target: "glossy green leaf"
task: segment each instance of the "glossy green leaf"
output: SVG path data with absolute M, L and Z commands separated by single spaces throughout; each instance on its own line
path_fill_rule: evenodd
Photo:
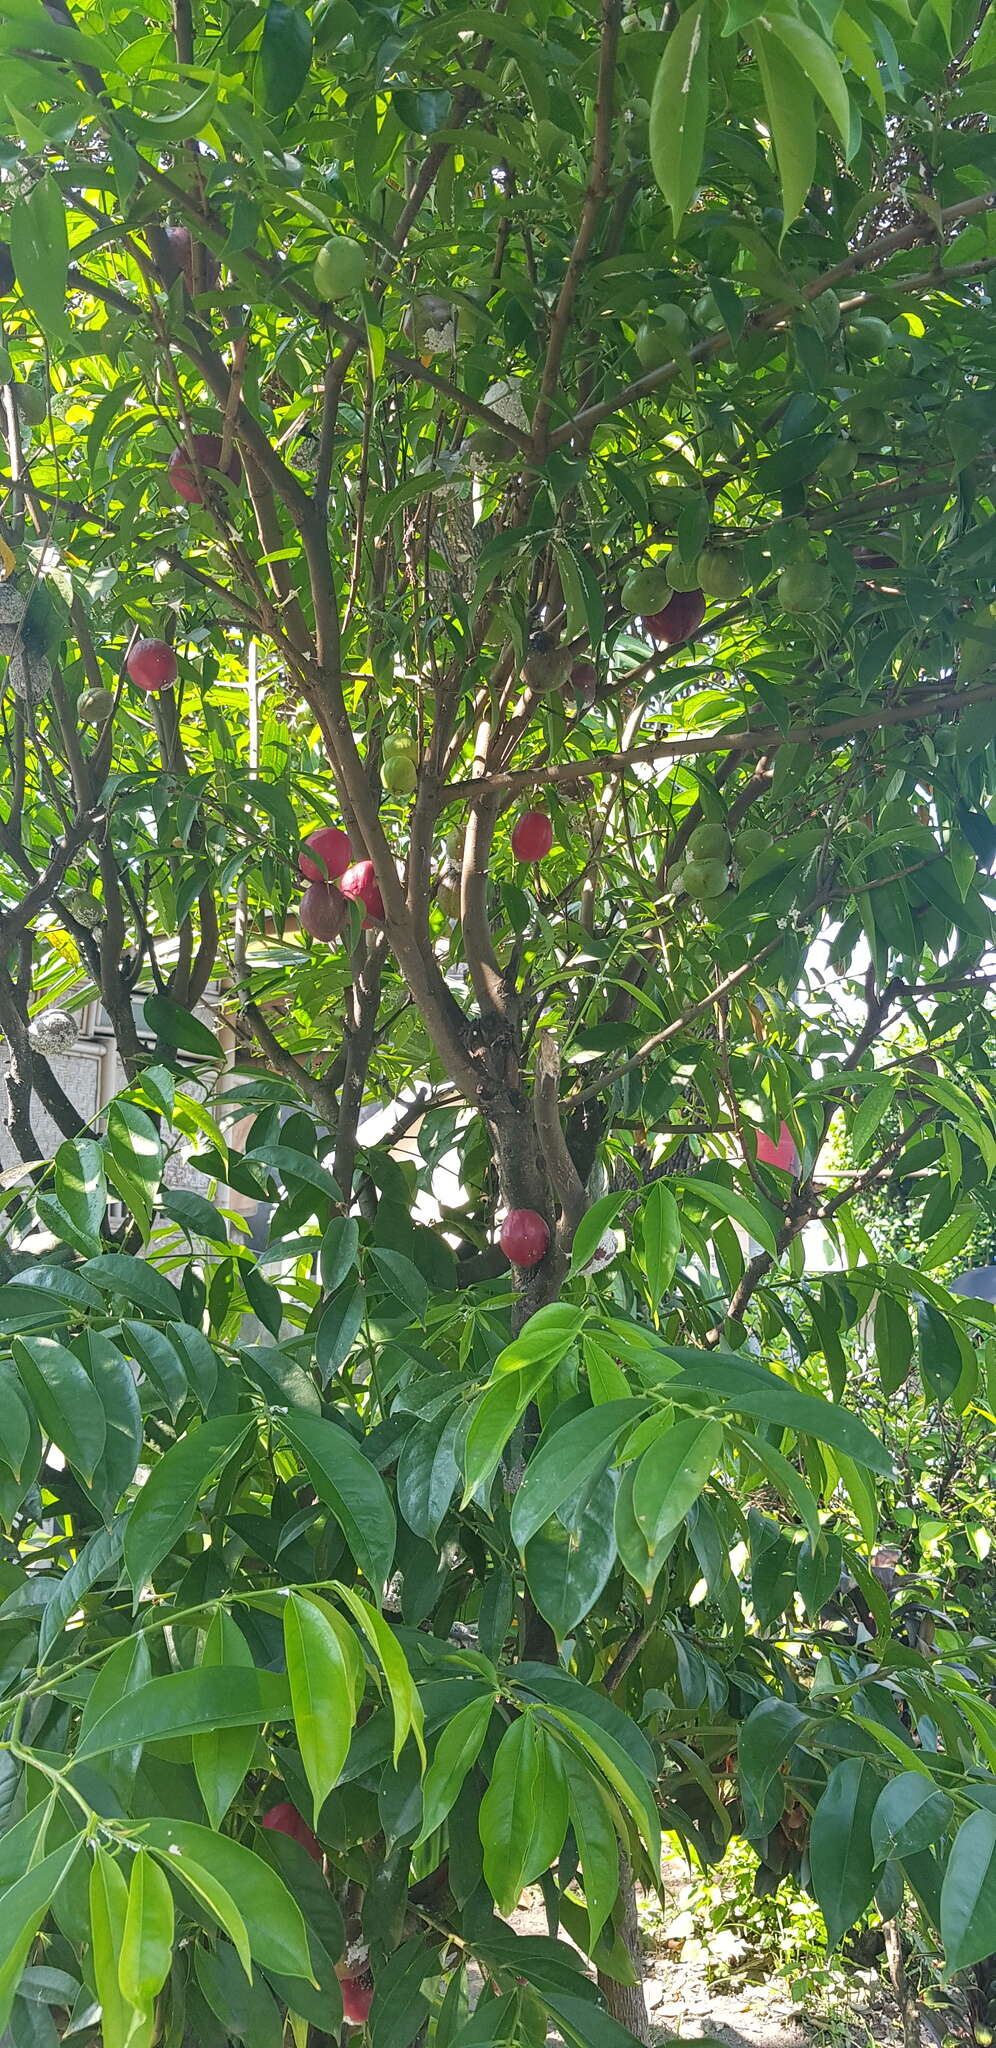
M 20 1977 L 35 1937 L 49 1911 L 53 1895 L 83 1845 L 83 1835 L 77 1835 L 46 1855 L 3 1893 L 4 1943 L 0 1961 L 0 2028 L 6 2028 Z
M 646 1402 L 630 1397 L 623 1401 L 601 1404 L 544 1433 L 529 1462 L 514 1500 L 510 1520 L 511 1533 L 520 1551 L 571 1495 L 583 1491 L 610 1462 L 616 1442 L 626 1426 L 637 1419 L 646 1407 Z
M 940 1929 L 948 1972 L 964 1970 L 992 1954 L 996 1945 L 996 1814 L 980 1809 L 969 1815 L 957 1832 L 945 1870 L 940 1901 Z
M 318 1496 L 331 1511 L 379 1601 L 393 1562 L 397 1532 L 393 1506 L 377 1470 L 347 1431 L 324 1418 L 298 1411 L 281 1419 L 284 1433 L 302 1460 Z
M 355 1637 L 334 1610 L 315 1596 L 290 1593 L 284 1611 L 284 1643 L 294 1722 L 303 1767 L 312 1795 L 316 1825 L 326 1798 L 337 1782 L 350 1745 L 363 1680 L 362 1663 Z
M 213 1725 L 192 1737 L 191 1754 L 198 1785 L 212 1828 L 219 1828 L 247 1774 L 256 1748 L 256 1725 L 251 1721 L 245 1728 L 225 1728 Z M 200 1670 L 246 1671 L 252 1667 L 252 1655 L 241 1630 L 228 1612 L 220 1606 L 212 1618 L 203 1640 L 200 1659 Z
M 69 256 L 66 217 L 62 194 L 54 175 L 50 171 L 34 182 L 26 194 L 15 198 L 10 217 L 10 247 L 17 276 L 25 297 L 44 331 L 58 332 L 64 327 L 66 286 Z
M 493 1714 L 495 1701 L 493 1695 L 484 1695 L 471 1701 L 457 1712 L 441 1732 L 423 1783 L 423 1818 L 415 1846 L 428 1839 L 449 1813 L 469 1771 L 479 1754 Z
M 694 195 L 702 164 L 709 100 L 709 11 L 705 0 L 695 0 L 671 27 L 654 84 L 650 110 L 649 143 L 651 164 L 657 182 L 671 210 L 675 236 Z
M 77 1357 L 63 1345 L 48 1337 L 26 1337 L 13 1340 L 13 1354 L 20 1378 L 44 1432 L 59 1446 L 72 1466 L 87 1480 L 93 1477 L 104 1450 L 106 1435 L 105 1413 L 97 1391 Z
M 725 1435 L 722 1422 L 688 1417 L 665 1430 L 641 1455 L 633 1482 L 632 1507 L 636 1520 L 643 1532 L 651 1555 L 661 1547 L 685 1516 L 707 1482 L 721 1454 Z
M 816 1897 L 824 1917 L 831 1946 L 836 1946 L 870 1903 L 875 1885 L 875 1862 L 870 1825 L 882 1782 L 864 1757 L 849 1757 L 834 1767 L 813 1815 L 810 1837 L 810 1865 Z
M 132 1861 L 125 1918 L 118 1961 L 119 1980 L 124 1998 L 146 2017 L 169 1972 L 172 1960 L 174 1917 L 172 1892 L 160 1865 L 145 1851 L 140 1849 Z
M 906 1858 L 930 1846 L 947 1832 L 954 1814 L 954 1806 L 950 1798 L 919 1771 L 908 1771 L 889 1781 L 880 1794 L 872 1816 L 871 1833 L 876 1863 L 883 1863 L 890 1858 Z
M 125 1565 L 136 1599 L 176 1542 L 189 1530 L 199 1501 L 246 1438 L 253 1423 L 248 1416 L 226 1416 L 201 1425 L 171 1447 L 151 1471 L 139 1493 L 129 1519 L 124 1548 Z
M 125 1925 L 128 1907 L 128 1887 L 120 1862 L 98 1844 L 95 1848 L 89 1876 L 89 1909 L 91 1933 L 91 1954 L 95 1988 L 101 2008 L 101 2034 L 107 2048 L 124 2048 L 136 2015 L 121 1987 L 118 1964 L 123 1949 Z
M 150 1030 L 168 1047 L 189 1052 L 205 1059 L 214 1060 L 221 1058 L 221 1052 L 215 1035 L 203 1021 L 187 1008 L 164 994 L 158 993 L 146 998 L 143 1004 L 145 1020 Z
M 285 4 L 285 0 L 268 0 L 265 16 L 259 58 L 262 103 L 269 115 L 284 115 L 295 105 L 307 80 L 312 58 L 312 31 L 307 12 L 302 5 Z
M 218 1729 L 257 1728 L 270 1721 L 286 1720 L 291 1706 L 286 1677 L 266 1670 L 203 1666 L 195 1670 L 178 1670 L 152 1679 L 111 1706 L 91 1727 L 80 1745 L 80 1754 L 95 1755 L 139 1744 Z
M 298 1905 L 275 1870 L 242 1843 L 194 1823 L 157 1817 L 145 1822 L 142 1841 L 173 1866 L 188 1884 L 190 1880 L 181 1859 L 188 1860 L 189 1869 L 202 1868 L 234 1902 L 246 1928 L 252 1955 L 262 1968 L 310 1979 L 311 1967 L 305 1922 Z

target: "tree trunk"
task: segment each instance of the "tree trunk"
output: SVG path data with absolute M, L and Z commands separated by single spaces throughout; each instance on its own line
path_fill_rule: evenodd
M 650 2025 L 644 1990 L 644 1954 L 638 1919 L 635 1888 L 632 1871 L 627 1858 L 621 1852 L 619 1876 L 621 1913 L 617 1923 L 618 1935 L 637 1976 L 637 1983 L 622 1984 L 599 1971 L 597 1982 L 611 2016 L 645 2045 L 650 2039 Z

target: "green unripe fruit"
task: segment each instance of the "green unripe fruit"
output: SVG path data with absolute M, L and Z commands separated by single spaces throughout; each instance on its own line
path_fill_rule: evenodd
M 961 628 L 964 635 L 959 658 L 959 674 L 962 680 L 971 683 L 985 678 L 996 663 L 996 638 L 990 636 L 996 635 L 996 608 L 987 605 L 974 613 L 966 628 Z M 983 630 L 979 633 L 971 631 L 974 626 Z M 983 632 L 989 637 L 982 637 Z
M 690 835 L 687 844 L 687 858 L 695 862 L 728 861 L 730 854 L 730 839 L 726 826 L 720 822 L 706 822 L 697 826 Z
M 102 902 L 85 889 L 74 889 L 67 892 L 64 899 L 66 909 L 77 923 L 89 929 L 94 929 L 103 921 L 105 913 Z
M 452 872 L 444 875 L 437 884 L 436 897 L 437 907 L 447 916 L 456 917 L 460 914 L 461 904 L 460 876 Z
M 747 579 L 740 556 L 726 550 L 708 548 L 699 556 L 695 570 L 696 584 L 708 598 L 729 603 L 742 595 L 747 585 Z
M 114 708 L 114 696 L 111 690 L 99 686 L 81 693 L 77 703 L 77 715 L 80 722 L 98 727 L 104 725 L 111 716 Z
M 953 725 L 940 726 L 934 733 L 925 736 L 931 740 L 935 754 L 938 758 L 951 756 L 959 751 L 959 733 Z
M 667 871 L 665 878 L 665 887 L 673 897 L 680 897 L 686 893 L 685 874 L 684 863 L 675 865 Z
M 395 753 L 387 756 L 382 763 L 382 778 L 385 788 L 392 794 L 400 796 L 411 795 L 417 787 L 418 773 L 416 762 L 408 753 Z
M 385 759 L 390 756 L 406 756 L 414 761 L 418 759 L 418 750 L 415 742 L 408 734 L 397 732 L 386 736 L 383 743 L 383 754 Z
M 852 354 L 862 359 L 868 359 L 887 354 L 896 344 L 896 338 L 884 320 L 873 316 L 859 316 L 850 323 L 847 336 L 849 348 Z
M 771 834 L 762 827 L 747 827 L 738 833 L 734 845 L 734 852 L 739 864 L 744 868 L 769 849 L 772 843 Z
M 314 287 L 317 297 L 324 302 L 330 303 L 359 291 L 367 278 L 369 262 L 366 246 L 346 235 L 335 235 L 326 242 L 319 251 L 314 263 L 313 274 Z
M 698 560 L 684 561 L 677 550 L 672 550 L 667 559 L 667 580 L 672 591 L 687 592 L 699 589 L 698 574 Z
M 641 325 L 636 334 L 634 345 L 639 361 L 646 372 L 665 366 L 673 359 L 674 349 L 687 347 L 689 332 L 689 322 L 686 312 L 677 305 L 665 304 L 655 310 Z
M 655 613 L 668 601 L 673 587 L 670 583 L 667 562 L 661 561 L 651 566 L 632 570 L 626 577 L 622 592 L 622 600 L 625 608 L 633 616 L 647 616 Z
M 872 407 L 858 407 L 849 415 L 850 432 L 859 449 L 880 448 L 888 440 L 890 431 L 888 418 L 880 409 Z
M 462 826 L 456 826 L 450 830 L 445 839 L 445 847 L 447 855 L 452 862 L 458 867 L 462 866 L 464 843 L 464 830 Z
M 829 602 L 832 589 L 832 578 L 829 565 L 813 558 L 788 564 L 780 574 L 777 587 L 778 602 L 784 611 L 790 613 L 810 613 L 824 609 Z
M 819 469 L 825 476 L 843 480 L 852 474 L 858 463 L 858 450 L 854 441 L 846 438 L 840 438 L 828 451 L 819 464 Z
M 721 859 L 687 860 L 684 870 L 684 884 L 686 893 L 695 901 L 708 901 L 719 897 L 727 890 L 729 883 L 727 864 Z
M 38 427 L 45 423 L 48 413 L 48 393 L 37 384 L 25 383 L 15 386 L 17 409 L 22 420 L 30 427 Z
M 832 340 L 839 330 L 841 322 L 840 305 L 835 293 L 829 288 L 810 301 L 810 312 L 817 330 L 825 340 Z
M 498 430 L 485 426 L 477 429 L 468 437 L 465 444 L 472 467 L 513 459 L 516 454 L 515 444 Z

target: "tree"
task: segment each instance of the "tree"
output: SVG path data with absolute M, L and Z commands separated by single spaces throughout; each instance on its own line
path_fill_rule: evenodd
M 880 1387 L 895 1402 L 912 1371 L 957 1416 L 984 1400 L 994 1314 L 929 1277 L 978 1226 L 996 1156 L 989 992 L 996 836 L 991 157 L 996 48 L 973 7 L 810 8 L 546 9 L 150 6 L 13 0 L 0 26 L 5 107 L 3 636 L 6 668 L 0 998 L 14 1169 L 4 1190 L 3 1391 L 2 2019 L 15 2038 L 99 2027 L 104 2043 L 298 2039 L 368 2017 L 377 2048 L 546 2037 L 608 2048 L 642 2025 L 631 1885 L 653 1883 L 662 1823 L 708 1861 L 740 1826 L 768 1874 L 805 1873 L 837 1941 L 874 1897 L 888 1919 L 909 1890 L 956 1968 L 996 1948 L 990 1648 L 947 1620 L 935 1644 L 895 1642 L 874 1559 L 877 1479 L 891 1474 L 848 1335 L 872 1318 Z M 126 1083 L 97 1126 L 84 1124 L 54 1059 L 90 998 L 111 1020 Z M 938 1176 L 920 1218 L 926 1269 L 877 1255 L 855 1204 L 897 1167 Z M 598 1970 L 601 1999 L 563 1942 L 518 1939 L 501 1922 L 529 1881 Z M 828 1187 L 818 1163 L 833 1118 L 845 1127 L 857 1172 Z M 247 1247 L 227 1193 L 271 1205 L 266 1245 Z M 818 1220 L 836 1243 L 835 1269 L 807 1272 L 803 1233 Z M 827 1613 L 846 1569 L 862 1629 Z M 205 1192 L 169 1184 L 175 1153 L 191 1154 Z M 370 1106 L 388 1109 L 387 1135 L 363 1142 Z M 469 1962 L 486 1989 L 469 2017 Z

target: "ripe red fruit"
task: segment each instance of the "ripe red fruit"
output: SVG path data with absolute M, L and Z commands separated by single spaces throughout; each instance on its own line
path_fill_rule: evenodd
M 552 848 L 554 836 L 552 822 L 546 813 L 538 810 L 531 810 L 522 814 L 516 822 L 511 835 L 511 845 L 514 856 L 521 862 L 535 862 L 545 857 Z
M 347 919 L 347 906 L 341 892 L 333 885 L 319 881 L 310 883 L 301 900 L 299 914 L 301 926 L 312 938 L 331 945 L 339 938 Z
M 203 502 L 203 495 L 191 456 L 185 446 L 174 450 L 168 465 L 169 481 L 176 493 L 188 503 L 199 504 Z M 214 434 L 197 433 L 191 436 L 192 447 L 201 471 L 221 471 L 222 439 Z M 237 453 L 233 450 L 224 471 L 231 481 L 237 482 L 241 473 L 241 467 Z
M 126 670 L 131 681 L 145 692 L 156 692 L 172 685 L 176 679 L 178 670 L 175 652 L 165 641 L 144 637 L 134 643 L 126 657 Z
M 793 1134 L 784 1119 L 781 1123 L 777 1143 L 761 1130 L 756 1133 L 756 1155 L 759 1163 L 774 1166 L 795 1174 L 799 1167 L 799 1157 Z
M 298 866 L 300 874 L 312 882 L 334 881 L 340 877 L 352 861 L 352 847 L 347 833 L 339 827 L 330 826 L 321 829 L 310 835 L 299 855 Z M 317 855 L 318 859 L 311 858 L 310 854 Z
M 658 644 L 676 646 L 683 643 L 697 632 L 705 616 L 706 600 L 700 589 L 677 591 L 661 610 L 644 618 L 643 623 L 647 633 Z
M 312 1830 L 291 1802 L 278 1802 L 262 1816 L 260 1826 L 281 1833 L 298 1842 L 313 1860 L 320 1863 L 323 1858 L 323 1850 Z
M 346 898 L 363 904 L 367 913 L 367 921 L 384 922 L 385 909 L 373 862 L 369 860 L 362 860 L 347 868 L 340 876 L 338 882 L 339 889 Z
M 547 1253 L 550 1243 L 550 1230 L 544 1218 L 537 1212 L 527 1209 L 514 1209 L 509 1211 L 501 1227 L 499 1242 L 502 1250 L 511 1263 L 523 1268 L 535 1266 Z
M 584 659 L 574 663 L 570 671 L 564 694 L 568 702 L 574 704 L 581 713 L 591 708 L 596 700 L 598 679 L 596 667 L 590 660 Z
M 366 2023 L 372 2003 L 374 1986 L 371 1973 L 366 1971 L 360 1976 L 342 1975 L 339 1979 L 342 1998 L 344 2019 L 351 2025 L 362 2025 Z

